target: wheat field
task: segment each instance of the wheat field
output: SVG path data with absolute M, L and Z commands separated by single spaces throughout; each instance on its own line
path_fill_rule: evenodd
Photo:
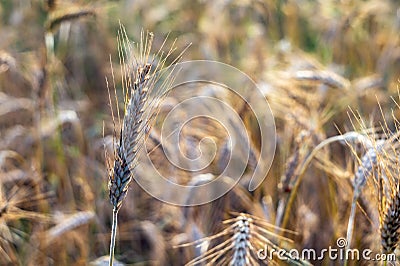
M 275 0 L 216 1 L 140 0 L 41 0 L 1 0 L 0 5 L 0 265 L 354 265 L 397 265 L 400 254 L 397 248 L 400 236 L 400 4 L 393 0 Z M 343 256 L 347 252 L 360 258 Z M 307 250 L 308 256 L 296 256 Z

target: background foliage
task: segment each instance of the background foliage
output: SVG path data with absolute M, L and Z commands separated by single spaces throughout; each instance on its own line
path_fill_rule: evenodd
M 1 0 L 0 8 L 0 263 L 7 265 L 85 265 L 108 253 L 111 212 L 108 195 L 103 143 L 111 143 L 113 127 L 105 79 L 111 77 L 110 57 L 113 64 L 118 93 L 121 97 L 119 66 L 116 35 L 121 21 L 133 42 L 138 42 L 142 28 L 155 33 L 155 51 L 159 48 L 168 33 L 167 45 L 177 38 L 177 46 L 180 50 L 191 43 L 182 60 L 206 59 L 220 61 L 234 66 L 251 76 L 262 89 L 275 116 L 278 136 L 277 151 L 271 171 L 260 189 L 251 194 L 238 188 L 216 203 L 194 209 L 185 209 L 167 205 L 151 198 L 134 182 L 127 200 L 120 212 L 116 257 L 119 261 L 136 265 L 182 265 L 196 255 L 194 249 L 172 247 L 218 232 L 220 222 L 229 217 L 231 211 L 245 211 L 298 232 L 294 239 L 293 247 L 321 249 L 334 244 L 338 236 L 345 236 L 352 194 L 352 179 L 358 162 L 354 154 L 340 142 L 325 148 L 307 171 L 298 190 L 294 205 L 286 222 L 279 221 L 279 208 L 293 188 L 293 177 L 301 163 L 318 143 L 338 133 L 360 128 L 357 118 L 362 118 L 370 128 L 385 120 L 390 128 L 394 128 L 394 119 L 399 111 L 391 97 L 398 98 L 398 81 L 400 69 L 400 49 L 399 42 L 400 10 L 397 1 L 382 0 L 316 1 L 309 0 L 183 1 L 173 0 L 69 1 Z M 359 202 L 353 243 L 355 247 L 380 250 L 379 218 L 376 194 L 371 186 Z M 191 175 L 170 170 L 163 162 L 162 152 L 155 152 L 153 159 L 164 172 L 191 180 Z M 244 108 L 241 114 L 251 131 L 253 121 Z M 218 174 L 218 162 L 223 159 L 221 153 L 209 173 Z M 255 133 L 253 149 L 257 152 L 257 137 Z M 328 265 L 329 261 L 314 263 Z M 186 136 L 193 137 L 189 129 Z

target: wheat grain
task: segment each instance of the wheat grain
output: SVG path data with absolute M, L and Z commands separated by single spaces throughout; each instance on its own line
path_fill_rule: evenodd
M 172 66 L 168 71 L 163 71 L 167 59 L 175 49 L 173 45 L 165 56 L 162 51 L 165 41 L 159 51 L 151 59 L 150 55 L 153 38 L 153 34 L 141 32 L 141 40 L 139 46 L 136 46 L 137 56 L 131 45 L 124 28 L 121 24 L 118 36 L 118 46 L 121 65 L 122 79 L 122 83 L 125 95 L 124 102 L 124 114 L 119 137 L 119 141 L 114 150 L 114 162 L 112 167 L 108 167 L 109 171 L 109 179 L 108 184 L 110 201 L 113 206 L 113 218 L 110 248 L 110 266 L 114 257 L 114 250 L 117 226 L 117 220 L 118 212 L 127 194 L 129 186 L 132 180 L 134 171 L 138 161 L 138 154 L 142 148 L 145 140 L 148 136 L 151 127 L 158 110 L 159 105 L 162 99 L 167 95 L 168 89 L 173 80 L 172 73 L 174 69 Z M 156 56 L 161 56 L 159 62 L 154 65 Z M 120 123 L 120 118 L 117 100 L 117 115 Z M 110 93 L 108 89 L 110 105 L 112 104 Z M 111 108 L 113 119 L 114 119 L 114 114 Z M 114 136 L 116 139 L 116 134 L 114 130 Z M 114 120 L 114 129 L 116 127 Z
M 396 190 L 392 195 L 385 212 L 383 217 L 380 232 L 381 230 L 381 243 L 384 253 L 388 254 L 393 253 L 397 246 L 400 240 L 400 231 L 399 233 L 400 225 L 400 184 L 398 184 Z
M 288 243 L 292 241 L 290 239 L 280 236 L 272 231 L 272 229 L 278 232 L 284 232 L 295 233 L 290 231 L 278 228 L 270 224 L 255 216 L 243 213 L 239 213 L 235 218 L 223 221 L 223 223 L 228 225 L 225 229 L 215 235 L 186 244 L 179 246 L 188 246 L 196 244 L 200 245 L 208 242 L 208 246 L 211 241 L 217 241 L 217 245 L 211 248 L 185 265 L 189 266 L 200 265 L 205 262 L 208 265 L 232 265 L 236 266 L 253 265 L 266 265 L 267 261 L 259 257 L 258 251 L 268 246 L 276 250 L 280 249 L 276 240 L 282 240 Z M 307 262 L 298 260 L 292 257 L 286 252 L 281 252 L 283 256 L 294 265 L 299 265 L 308 264 Z M 273 254 L 266 254 L 265 259 L 271 258 Z M 263 250 L 267 253 L 269 250 Z M 226 236 L 227 240 L 223 240 Z
M 250 243 L 250 226 L 252 221 L 251 218 L 247 218 L 244 216 L 239 216 L 234 226 L 234 230 L 235 232 L 233 237 L 233 241 L 234 247 L 233 246 L 234 253 L 230 265 L 234 265 L 238 266 L 245 265 L 250 263 L 249 255 L 252 247 Z
M 373 147 L 368 149 L 366 153 L 361 157 L 361 163 L 356 172 L 354 176 L 353 186 L 354 188 L 354 194 L 357 199 L 358 197 L 361 192 L 367 181 L 368 177 L 370 177 L 373 173 L 374 168 L 377 166 L 377 152 L 379 152 L 380 148 L 373 148 Z

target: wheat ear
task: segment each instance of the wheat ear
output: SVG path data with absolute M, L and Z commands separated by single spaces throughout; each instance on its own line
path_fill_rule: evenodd
M 123 126 L 120 133 L 119 141 L 114 152 L 114 163 L 109 175 L 109 180 L 108 184 L 110 201 L 113 206 L 113 212 L 111 240 L 110 247 L 110 259 L 109 266 L 113 264 L 117 224 L 118 212 L 127 193 L 132 177 L 131 166 L 131 162 L 136 160 L 136 154 L 139 150 L 137 146 L 140 139 L 143 135 L 143 125 L 146 124 L 143 116 L 144 110 L 144 106 L 149 88 L 146 86 L 149 79 L 149 73 L 151 69 L 150 64 L 143 63 L 136 61 L 136 70 L 132 76 L 129 72 L 133 64 L 129 66 L 124 65 L 122 68 L 124 73 L 126 93 L 130 95 L 125 97 L 125 101 L 129 96 L 129 101 L 126 105 L 123 121 Z M 120 59 L 124 62 L 124 56 L 128 53 L 125 47 L 129 44 L 124 31 L 122 27 L 119 36 L 120 57 L 122 55 L 123 59 Z M 148 42 L 151 47 L 152 35 L 150 35 L 150 41 L 146 37 L 145 51 L 146 49 L 144 60 L 148 60 L 149 51 Z M 127 154 L 130 154 L 132 158 L 127 159 Z M 121 51 L 124 47 L 124 52 Z
M 169 66 L 166 72 L 164 69 L 167 58 L 175 51 L 174 43 L 166 54 L 162 51 L 165 41 L 158 52 L 154 55 L 150 56 L 150 52 L 153 40 L 153 33 L 148 33 L 145 35 L 142 30 L 140 44 L 133 48 L 138 51 L 138 56 L 136 56 L 122 24 L 118 33 L 118 44 L 121 67 L 123 88 L 125 93 L 124 104 L 124 114 L 119 137 L 119 141 L 114 150 L 114 162 L 112 167 L 109 167 L 109 179 L 108 184 L 110 201 L 113 206 L 113 217 L 110 248 L 110 258 L 109 265 L 111 266 L 114 258 L 115 241 L 116 237 L 118 212 L 127 194 L 129 186 L 133 177 L 133 173 L 138 161 L 138 155 L 149 133 L 153 121 L 158 111 L 160 102 L 166 96 L 173 81 L 173 77 L 174 66 Z M 182 54 L 181 54 L 170 64 L 172 65 L 180 59 Z M 111 97 L 109 92 L 109 99 L 111 104 Z M 160 59 L 155 63 L 156 58 Z M 114 131 L 114 136 L 116 139 L 116 134 Z M 120 121 L 118 112 L 118 120 Z
M 210 248 L 198 257 L 187 263 L 186 266 L 203 265 L 227 265 L 241 266 L 250 265 L 266 265 L 268 262 L 259 257 L 258 251 L 268 246 L 276 250 L 281 250 L 276 242 L 281 241 L 291 242 L 291 240 L 281 236 L 272 231 L 294 233 L 288 230 L 282 229 L 270 224 L 255 216 L 243 213 L 239 213 L 235 218 L 223 221 L 223 223 L 228 225 L 225 229 L 215 235 L 204 238 L 191 243 L 185 244 L 179 246 L 184 246 L 210 244 L 211 241 L 216 241 L 217 243 L 214 247 Z M 308 263 L 291 257 L 288 253 L 284 252 L 283 256 L 294 265 L 309 265 Z M 274 254 L 268 254 L 264 259 L 271 259 Z M 263 251 L 268 253 L 268 249 Z
M 381 243 L 384 253 L 388 254 L 393 253 L 397 246 L 400 240 L 400 231 L 399 233 L 400 225 L 400 184 L 397 184 L 395 191 L 392 194 L 389 202 L 381 220 L 381 226 L 380 230 L 381 232 Z
M 354 176 L 353 188 L 354 188 L 353 196 L 351 206 L 350 214 L 348 222 L 347 233 L 346 237 L 347 241 L 347 247 L 350 248 L 354 229 L 354 225 L 356 210 L 356 205 L 361 193 L 367 182 L 370 177 L 374 177 L 374 171 L 376 171 L 380 164 L 387 164 L 390 160 L 390 158 L 386 158 L 388 155 L 388 153 L 395 152 L 396 154 L 396 149 L 397 145 L 392 142 L 398 142 L 398 138 L 400 133 L 398 132 L 391 136 L 386 132 L 385 134 L 386 138 L 376 140 L 372 139 L 363 143 L 366 144 L 367 152 L 362 156 L 360 160 L 360 164 Z M 394 174 L 388 173 L 392 176 Z
M 347 232 L 346 237 L 347 243 L 347 247 L 350 247 L 352 241 L 352 237 L 354 229 L 354 223 L 356 211 L 356 207 L 358 199 L 369 177 L 373 174 L 373 170 L 374 170 L 377 164 L 377 149 L 370 147 L 367 151 L 361 158 L 361 163 L 356 172 L 354 178 L 353 186 L 354 188 L 353 196 L 351 206 L 350 214 L 348 222 Z

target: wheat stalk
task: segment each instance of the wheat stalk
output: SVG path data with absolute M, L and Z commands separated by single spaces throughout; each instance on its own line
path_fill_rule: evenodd
M 186 266 L 192 266 L 204 264 L 208 265 L 232 265 L 236 266 L 255 265 L 265 265 L 268 263 L 260 258 L 257 252 L 267 246 L 276 250 L 282 250 L 276 242 L 279 241 L 293 242 L 290 239 L 283 237 L 272 231 L 295 233 L 290 231 L 282 229 L 272 225 L 257 217 L 246 213 L 239 213 L 235 218 L 229 219 L 222 222 L 228 226 L 217 234 L 187 244 L 179 245 L 181 247 L 185 246 L 210 244 L 211 241 L 216 241 L 217 243 L 214 247 L 210 248 L 205 252 L 187 263 Z M 294 265 L 309 265 L 304 261 L 300 261 L 291 257 L 286 251 L 283 256 Z M 269 253 L 266 257 L 267 260 L 274 255 Z M 263 251 L 268 253 L 268 250 Z
M 90 7 L 85 7 L 77 5 L 76 6 L 70 5 L 70 6 L 57 9 L 50 9 L 49 16 L 48 20 L 46 22 L 45 27 L 48 31 L 52 31 L 58 26 L 64 22 L 69 21 L 75 20 L 81 18 L 81 17 L 94 16 L 96 15 L 96 12 L 94 8 Z
M 372 176 L 373 172 L 377 165 L 377 153 L 382 148 L 380 147 L 375 148 L 371 147 L 367 151 L 361 158 L 361 163 L 358 167 L 356 172 L 354 176 L 353 187 L 354 189 L 349 218 L 348 223 L 346 238 L 347 242 L 347 247 L 350 247 L 352 239 L 354 228 L 354 224 L 356 209 L 356 204 L 359 197 L 363 189 L 366 184 L 369 177 Z
M 350 248 L 353 234 L 356 209 L 356 205 L 359 197 L 369 178 L 373 177 L 375 182 L 379 184 L 382 178 L 386 178 L 381 174 L 374 177 L 374 172 L 380 169 L 384 170 L 388 176 L 393 177 L 393 173 L 391 173 L 389 169 L 394 160 L 397 161 L 397 152 L 400 131 L 395 132 L 391 132 L 384 118 L 384 124 L 382 124 L 380 130 L 383 135 L 377 134 L 376 129 L 367 129 L 363 120 L 358 118 L 358 122 L 365 131 L 370 131 L 370 133 L 362 143 L 366 149 L 366 151 L 359 161 L 359 165 L 354 176 L 353 185 L 354 190 L 353 195 L 348 223 L 346 239 L 347 239 L 347 248 Z M 355 155 L 356 153 L 350 145 L 350 147 Z M 382 117 L 384 117 L 382 109 Z M 353 111 L 353 115 L 356 117 Z
M 397 246 L 400 240 L 400 231 L 399 233 L 400 225 L 400 184 L 398 183 L 395 190 L 391 195 L 390 201 L 388 202 L 387 207 L 383 215 L 383 219 L 381 219 L 381 229 L 380 227 L 381 235 L 381 243 L 384 253 L 388 254 L 393 253 Z
M 400 185 L 399 181 L 400 167 L 400 163 L 395 144 L 391 147 L 395 153 L 395 158 L 388 153 L 381 155 L 379 168 L 378 193 L 380 230 L 381 236 L 381 245 L 384 253 L 389 254 L 394 252 L 400 240 Z
M 344 89 L 346 89 L 350 87 L 350 82 L 346 79 L 339 75 L 331 71 L 321 70 L 300 70 L 294 73 L 294 78 L 298 80 L 302 81 L 321 82 L 333 88 Z
M 133 48 L 128 38 L 124 28 L 121 24 L 118 34 L 118 48 L 121 66 L 123 89 L 125 94 L 124 103 L 124 114 L 119 137 L 119 141 L 114 149 L 114 160 L 113 165 L 108 167 L 109 171 L 109 179 L 108 184 L 110 201 L 113 206 L 113 217 L 110 248 L 110 255 L 109 266 L 113 264 L 117 224 L 118 212 L 127 194 L 129 186 L 133 177 L 133 173 L 138 161 L 138 155 L 149 133 L 153 121 L 158 111 L 160 102 L 167 94 L 169 88 L 173 81 L 173 75 L 174 67 L 170 67 L 164 72 L 167 58 L 175 51 L 174 43 L 166 54 L 162 51 L 165 41 L 158 52 L 154 55 L 150 56 L 151 48 L 153 40 L 153 34 L 141 32 L 141 42 Z M 117 100 L 117 115 L 119 122 L 121 121 L 118 106 Z M 180 59 L 182 54 L 181 54 L 170 64 L 172 65 Z M 114 113 L 111 108 L 115 129 Z M 110 89 L 109 91 L 110 106 L 112 102 L 110 94 Z M 114 131 L 114 139 L 118 135 Z M 156 64 L 155 62 L 156 58 L 160 58 Z M 135 51 L 139 53 L 137 57 Z
M 113 217 L 110 250 L 110 255 L 109 266 L 113 265 L 114 254 L 117 225 L 118 212 L 127 194 L 128 188 L 132 178 L 130 163 L 127 159 L 127 154 L 131 155 L 130 160 L 132 161 L 137 160 L 135 156 L 138 150 L 138 141 L 142 135 L 139 130 L 143 130 L 141 126 L 145 124 L 145 120 L 143 120 L 144 104 L 149 88 L 146 86 L 149 79 L 149 73 L 151 68 L 149 64 L 137 61 L 136 71 L 133 78 L 129 72 L 130 68 L 124 65 L 126 85 L 127 93 L 130 93 L 130 98 L 125 110 L 125 114 L 123 120 L 123 126 L 120 133 L 120 137 L 114 155 L 114 164 L 110 171 L 108 184 L 110 201 L 113 206 Z M 124 63 L 124 56 L 121 52 L 124 45 L 128 45 L 128 41 L 124 30 L 122 27 L 118 37 L 123 40 L 119 42 L 120 54 Z M 150 35 L 150 40 L 146 39 L 146 46 L 148 42 L 150 47 L 145 48 L 146 52 L 145 59 L 147 61 L 152 40 L 152 35 Z M 133 132 L 127 132 L 129 129 L 133 129 Z M 128 124 L 133 122 L 133 125 Z
M 277 218 L 276 221 L 282 221 L 279 225 L 285 227 L 289 219 L 290 211 L 294 202 L 296 195 L 303 177 L 308 167 L 311 163 L 314 158 L 318 153 L 322 149 L 328 145 L 332 143 L 339 142 L 344 142 L 348 144 L 353 143 L 361 143 L 369 148 L 372 145 L 366 135 L 364 135 L 355 131 L 351 131 L 342 135 L 334 136 L 326 139 L 321 142 L 309 153 L 305 157 L 302 162 L 299 166 L 299 170 L 295 172 L 293 183 L 293 185 L 290 190 L 290 194 L 289 194 L 285 208 Z M 280 216 L 284 216 L 281 218 Z

